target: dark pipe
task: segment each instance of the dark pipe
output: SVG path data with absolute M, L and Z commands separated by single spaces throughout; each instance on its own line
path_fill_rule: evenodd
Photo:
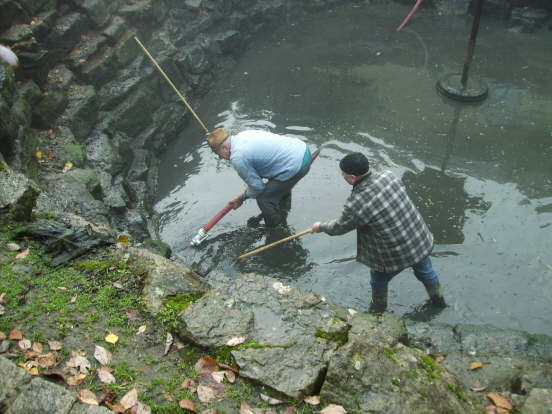
M 474 19 L 472 27 L 471 34 L 468 46 L 468 51 L 462 74 L 461 83 L 464 90 L 467 86 L 468 74 L 469 68 L 471 64 L 475 47 L 476 39 L 477 37 L 482 9 L 483 0 L 476 0 L 475 12 Z

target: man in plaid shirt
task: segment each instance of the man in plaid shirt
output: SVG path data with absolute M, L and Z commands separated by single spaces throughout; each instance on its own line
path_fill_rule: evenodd
M 445 303 L 441 291 L 437 273 L 433 269 L 429 255 L 433 247 L 433 237 L 426 224 L 409 197 L 401 181 L 391 171 L 377 172 L 369 172 L 369 162 L 362 153 L 353 153 L 344 157 L 339 164 L 345 181 L 353 186 L 352 192 L 345 204 L 341 217 L 324 223 L 316 222 L 311 227 L 313 232 L 324 232 L 330 235 L 339 235 L 357 229 L 357 260 L 371 268 L 372 302 L 370 306 L 370 312 L 383 312 L 387 307 L 387 295 L 388 285 L 391 279 L 407 267 L 411 267 L 417 279 L 423 283 L 429 295 L 432 304 L 438 307 L 444 307 Z

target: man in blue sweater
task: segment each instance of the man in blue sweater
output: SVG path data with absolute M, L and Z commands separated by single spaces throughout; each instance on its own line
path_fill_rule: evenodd
M 238 209 L 247 198 L 256 199 L 266 226 L 274 227 L 283 222 L 291 204 L 291 190 L 299 180 L 307 174 L 310 168 L 311 160 L 310 152 L 306 144 L 299 139 L 283 136 L 260 130 L 247 130 L 234 135 L 221 128 L 217 128 L 208 135 L 207 141 L 213 152 L 223 159 L 229 160 L 239 175 L 246 183 L 248 187 L 244 193 L 230 201 L 234 209 Z M 247 224 L 253 224 L 254 220 Z

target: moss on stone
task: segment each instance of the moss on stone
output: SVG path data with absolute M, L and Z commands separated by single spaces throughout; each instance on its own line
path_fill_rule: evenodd
M 438 378 L 440 375 L 441 371 L 441 367 L 430 357 L 425 355 L 421 355 L 420 358 L 422 367 L 426 372 L 430 378 Z
M 347 342 L 348 338 L 346 334 L 334 332 L 329 332 L 321 330 L 317 330 L 315 333 L 315 336 L 322 339 L 329 341 L 335 342 L 341 346 Z

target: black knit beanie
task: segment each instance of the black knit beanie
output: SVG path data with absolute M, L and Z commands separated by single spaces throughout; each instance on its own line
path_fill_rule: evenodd
M 361 153 L 356 152 L 346 155 L 340 162 L 340 167 L 342 171 L 348 174 L 359 176 L 365 174 L 369 169 L 369 163 L 367 158 Z

